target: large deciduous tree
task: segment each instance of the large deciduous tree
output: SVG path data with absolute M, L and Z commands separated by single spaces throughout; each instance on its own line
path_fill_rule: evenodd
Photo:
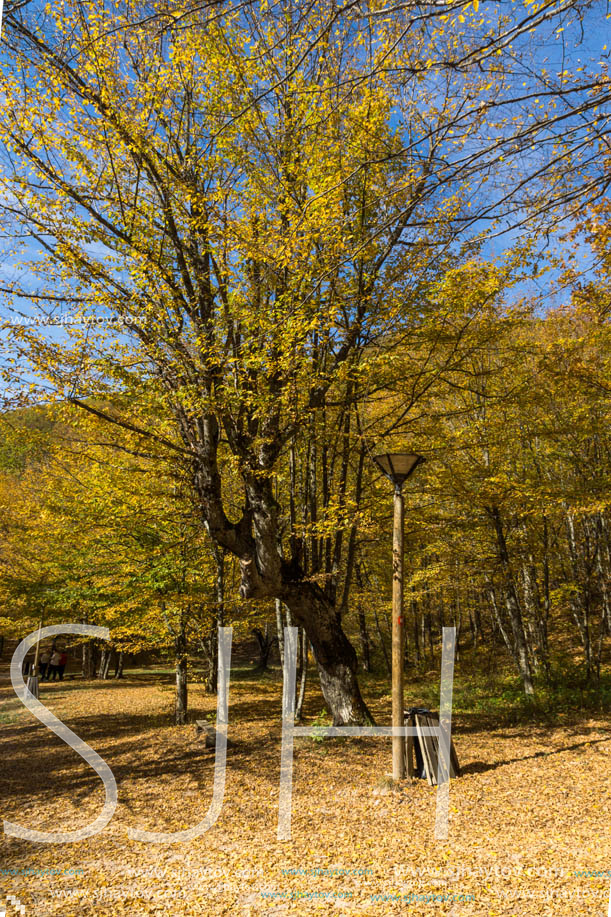
M 16 349 L 45 381 L 32 395 L 68 399 L 92 411 L 91 395 L 122 394 L 117 410 L 100 412 L 169 451 L 190 481 L 202 521 L 216 544 L 240 559 L 243 596 L 281 599 L 312 641 L 324 694 L 336 723 L 359 723 L 369 718 L 356 680 L 356 655 L 340 624 L 354 564 L 353 510 L 363 486 L 364 445 L 359 433 L 358 406 L 372 391 L 383 366 L 387 385 L 392 351 L 416 334 L 435 346 L 436 312 L 427 288 L 455 243 L 505 215 L 510 224 L 554 218 L 558 208 L 593 195 L 602 181 L 597 158 L 605 148 L 607 124 L 601 112 L 609 87 L 599 68 L 558 56 L 558 64 L 542 66 L 535 51 L 542 41 L 574 43 L 580 16 L 596 17 L 596 6 L 567 2 L 485 3 L 317 4 L 118 2 L 56 0 L 44 5 L 15 3 L 5 11 L 0 123 L 4 222 L 23 240 L 36 282 L 11 278 L 4 287 L 14 303 L 25 296 L 48 312 L 62 306 L 120 322 L 115 335 L 77 324 L 45 337 L 24 325 L 13 329 Z M 279 501 L 295 499 L 296 485 L 278 489 L 276 473 L 289 452 L 295 481 L 307 481 L 307 507 L 324 503 L 325 520 L 307 518 L 318 529 L 306 562 L 296 509 Z M 418 398 L 423 367 L 395 380 Z M 443 339 L 451 328 L 459 348 L 462 324 L 448 322 L 437 329 Z M 157 425 L 143 406 L 153 404 L 162 415 Z

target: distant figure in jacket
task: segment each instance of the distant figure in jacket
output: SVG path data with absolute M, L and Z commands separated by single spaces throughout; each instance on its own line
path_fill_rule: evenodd
M 66 666 L 68 657 L 65 651 L 62 651 L 60 655 L 57 669 L 60 680 L 63 680 L 64 671 Z
M 40 676 L 42 680 L 45 680 L 47 676 L 47 672 L 52 654 L 46 649 L 42 653 L 40 659 Z
M 48 671 L 48 675 L 47 680 L 56 680 L 58 673 L 58 669 L 60 658 L 60 654 L 56 649 L 52 654 L 50 660 Z

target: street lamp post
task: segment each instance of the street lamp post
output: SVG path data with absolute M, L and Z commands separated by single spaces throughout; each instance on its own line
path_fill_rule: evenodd
M 404 501 L 402 491 L 403 484 L 419 464 L 425 460 L 422 456 L 410 453 L 386 453 L 374 456 L 375 462 L 394 485 L 393 559 L 392 600 L 392 727 L 402 727 L 404 714 L 403 660 L 404 650 L 403 575 L 404 546 L 403 542 L 404 522 Z M 392 735 L 392 760 L 393 780 L 405 778 L 405 745 L 403 737 Z

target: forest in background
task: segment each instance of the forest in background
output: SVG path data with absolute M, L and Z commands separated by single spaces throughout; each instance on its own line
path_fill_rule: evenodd
M 608 658 L 611 629 L 611 409 L 611 357 L 609 317 L 609 235 L 605 208 L 598 208 L 582 230 L 597 258 L 597 275 L 584 284 L 568 266 L 561 276 L 567 303 L 542 315 L 526 299 L 508 305 L 499 272 L 482 259 L 447 272 L 435 295 L 471 316 L 459 342 L 464 354 L 456 370 L 447 356 L 457 345 L 451 333 L 428 362 L 426 391 L 409 426 L 409 444 L 427 458 L 406 489 L 406 672 L 437 667 L 442 626 L 456 626 L 458 653 L 469 651 L 469 669 L 483 669 L 491 654 L 504 654 L 527 696 L 543 685 L 579 676 L 581 685 L 596 685 Z M 80 620 L 111 627 L 111 643 L 97 654 L 97 677 L 109 677 L 110 662 L 120 666 L 124 654 L 151 650 L 176 664 L 176 722 L 186 722 L 188 658 L 204 673 L 208 691 L 216 691 L 216 627 L 233 624 L 243 638 L 256 635 L 264 669 L 282 630 L 292 617 L 281 601 L 240 599 L 236 560 L 215 545 L 202 527 L 181 464 L 151 450 L 136 431 L 115 425 L 109 442 L 107 422 L 99 415 L 118 410 L 112 400 L 93 401 L 85 412 L 66 402 L 2 415 L 0 567 L 1 627 L 8 636 L 22 636 L 35 628 L 41 614 L 46 624 Z M 328 580 L 340 584 L 342 623 L 357 649 L 361 671 L 390 672 L 391 512 L 390 487 L 372 461 L 376 443 L 362 433 L 369 415 L 399 414 L 409 401 L 401 387 L 380 383 L 350 426 L 351 404 L 327 409 L 323 425 L 290 444 L 274 479 L 279 503 L 287 508 L 279 523 L 284 538 L 297 542 L 304 571 L 324 588 Z M 397 361 L 410 363 L 416 356 L 391 339 L 377 343 Z M 228 504 L 237 499 L 240 478 L 227 475 Z M 94 677 L 93 660 L 84 655 L 83 674 Z M 310 647 L 302 631 L 298 665 Z M 162 409 L 152 400 L 147 407 L 152 416 Z

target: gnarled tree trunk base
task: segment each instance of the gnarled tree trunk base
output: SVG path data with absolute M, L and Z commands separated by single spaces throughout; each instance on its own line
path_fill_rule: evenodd
M 361 695 L 357 677 L 358 662 L 356 652 L 344 632 L 336 610 L 320 590 L 313 588 L 296 591 L 284 599 L 296 622 L 304 628 L 312 646 L 319 673 L 322 692 L 333 719 L 333 725 L 371 725 L 374 721 Z

